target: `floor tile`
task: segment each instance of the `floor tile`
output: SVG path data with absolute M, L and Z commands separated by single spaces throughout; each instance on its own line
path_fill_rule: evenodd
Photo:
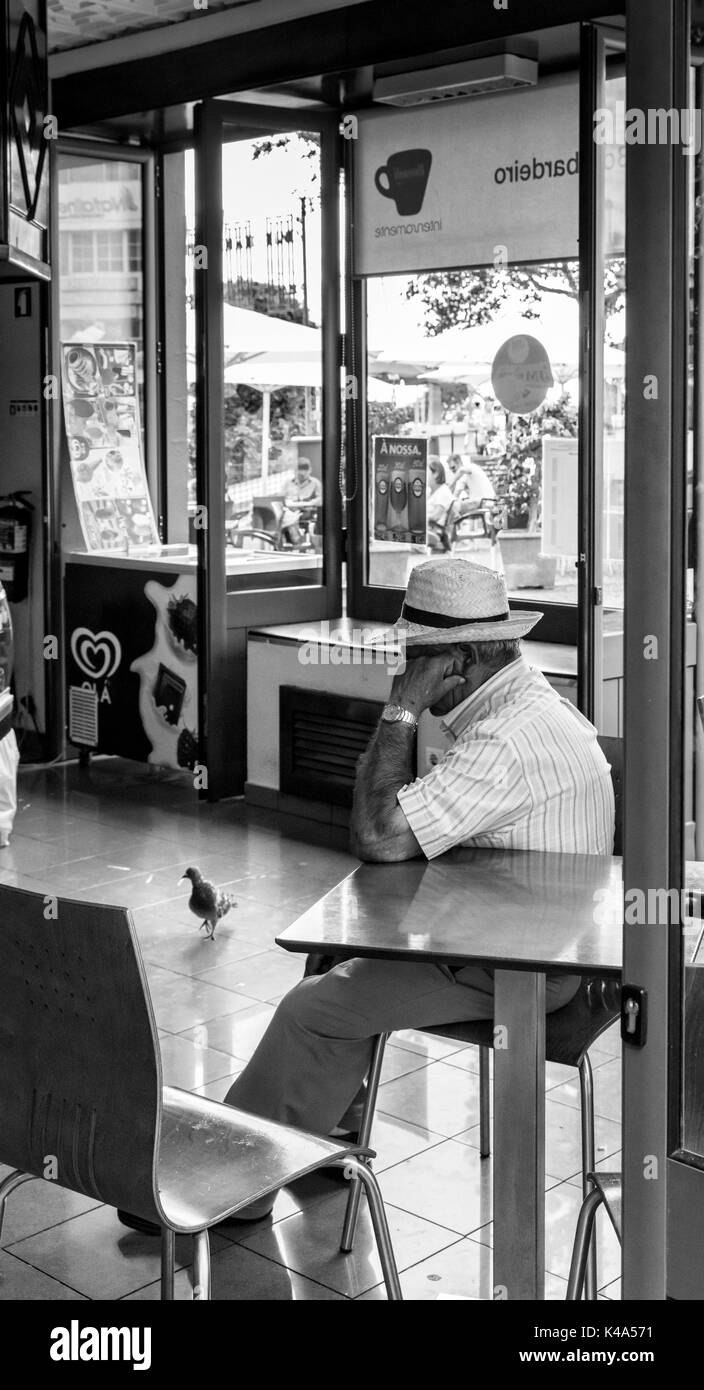
M 7 1200 L 2 1235 L 2 1246 L 6 1247 L 27 1236 L 65 1221 L 100 1204 L 96 1199 L 69 1191 L 52 1182 L 39 1179 L 24 1182 L 12 1192 Z M 0 1181 L 8 1176 L 11 1170 L 4 1165 L 0 1171 Z
M 377 1155 L 373 1165 L 375 1172 L 379 1173 L 390 1167 L 442 1142 L 442 1136 L 407 1121 L 378 1110 L 375 1116 L 372 1130 L 371 1145 Z
M 452 1054 L 468 1050 L 464 1044 L 419 1030 L 407 1029 L 393 1033 L 393 1045 L 413 1051 L 426 1056 L 429 1060 L 437 1060 L 445 1058 Z
M 9 1252 L 0 1250 L 0 1301 L 42 1301 L 83 1300 L 85 1296 L 73 1288 L 51 1277 Z
M 158 1239 L 129 1230 L 119 1223 L 115 1211 L 109 1207 L 99 1206 L 56 1227 L 21 1240 L 10 1248 L 10 1253 L 91 1299 L 116 1299 L 156 1279 L 160 1269 L 160 1243 Z M 192 1241 L 187 1238 L 177 1242 L 177 1264 L 190 1264 Z M 216 1235 L 213 1239 L 213 1248 L 222 1248 L 222 1239 Z
M 207 983 L 220 985 L 237 993 L 264 1002 L 287 991 L 302 980 L 304 967 L 304 958 L 278 949 L 243 958 L 236 963 L 216 964 L 197 977 Z
M 170 1035 L 161 1039 L 160 1044 L 164 1084 L 194 1091 L 232 1072 L 232 1058 L 227 1055 L 196 1044 L 179 1035 Z
M 396 1115 L 422 1127 L 449 1137 L 465 1131 L 478 1120 L 478 1076 L 449 1065 L 443 1061 L 436 1061 L 416 1072 L 386 1083 L 379 1090 L 379 1106 L 387 1113 Z
M 248 1061 L 268 1025 L 270 1019 L 275 1011 L 269 1004 L 256 1004 L 236 1013 L 222 1017 L 209 1019 L 195 1029 L 190 1028 L 183 1030 L 183 1036 L 215 1050 L 227 1054 L 244 1062 Z
M 385 1202 L 419 1215 L 460 1235 L 465 1235 L 490 1222 L 492 1215 L 492 1169 L 490 1160 L 481 1160 L 477 1151 L 453 1140 L 446 1140 L 379 1175 Z
M 552 1098 L 555 1092 L 551 1091 L 546 1100 L 546 1171 L 557 1178 L 564 1179 L 581 1174 L 582 1169 L 580 1116 L 570 1106 L 557 1104 Z M 595 1139 L 597 1160 L 605 1160 L 620 1150 L 621 1138 L 621 1125 L 597 1115 L 595 1119 Z M 456 1137 L 460 1142 L 479 1148 L 479 1126 L 475 1126 Z
M 316 1301 L 345 1300 L 345 1296 L 300 1275 L 240 1245 L 234 1245 L 212 1256 L 211 1267 L 212 1278 L 211 1301 Z M 192 1300 L 193 1292 L 192 1270 L 181 1270 L 176 1275 L 174 1285 L 174 1300 Z M 127 1296 L 124 1301 L 160 1300 L 160 1283 L 157 1281 Z
M 349 1297 L 354 1297 L 381 1282 L 381 1273 L 367 1210 L 362 1208 L 353 1252 L 347 1255 L 340 1254 L 339 1244 L 346 1199 L 343 1189 L 330 1198 L 240 1242 L 252 1249 Z M 412 1214 L 387 1206 L 387 1216 L 397 1263 L 400 1270 L 415 1263 L 451 1242 L 452 1236 L 445 1230 Z
M 198 1094 L 222 1102 L 235 1078 L 243 1068 L 244 1064 L 228 1072 L 228 1074 L 206 1084 L 191 1088 Z M 233 1059 L 229 1058 L 229 1062 L 231 1067 L 233 1066 Z
M 148 966 L 149 988 L 158 1025 L 170 1032 L 178 1033 L 216 1018 L 233 1014 L 238 1010 L 250 1008 L 253 1001 L 249 998 L 232 991 L 155 966 Z

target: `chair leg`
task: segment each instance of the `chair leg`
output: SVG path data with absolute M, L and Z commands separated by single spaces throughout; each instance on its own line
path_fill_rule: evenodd
M 598 1189 L 592 1187 L 581 1207 L 574 1242 L 566 1297 L 566 1301 L 580 1301 L 585 1283 L 585 1277 L 589 1252 L 594 1243 L 594 1224 L 597 1210 L 603 1199 Z
M 381 1034 L 375 1039 L 371 1063 L 367 1081 L 365 1101 L 359 1132 L 358 1143 L 363 1149 L 369 1146 L 385 1050 L 388 1034 Z M 350 1253 L 353 1248 L 361 1195 L 361 1186 L 359 1178 L 353 1178 L 350 1184 L 340 1247 L 341 1253 Z
M 364 1184 L 369 1205 L 372 1224 L 389 1301 L 403 1301 L 403 1297 L 384 1206 L 377 1180 L 367 1162 L 358 1158 L 349 1157 L 335 1161 L 337 1166 L 350 1167 L 356 1175 L 356 1180 Z
M 17 1187 L 26 1181 L 35 1179 L 35 1175 L 16 1170 L 8 1175 L 0 1184 L 0 1240 L 1 1238 L 7 1199 L 12 1191 Z
M 161 1231 L 161 1301 L 172 1301 L 174 1297 L 175 1251 L 175 1232 L 163 1225 Z
M 209 1237 L 208 1230 L 204 1229 L 194 1234 L 194 1301 L 205 1301 L 210 1300 L 211 1292 L 211 1271 Z
M 583 1199 L 586 1199 L 592 1189 L 592 1183 L 589 1176 L 594 1170 L 596 1161 L 595 1144 L 593 1074 L 589 1056 L 586 1052 L 579 1067 L 581 1118 Z M 593 1301 L 597 1296 L 597 1242 L 592 1240 L 589 1250 L 586 1270 L 585 1293 L 587 1299 Z
M 480 1158 L 490 1157 L 491 1151 L 490 1092 L 489 1047 L 479 1046 L 479 1091 L 480 1113 Z

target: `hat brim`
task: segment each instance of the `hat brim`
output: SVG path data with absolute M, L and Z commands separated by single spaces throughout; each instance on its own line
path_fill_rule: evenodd
M 509 610 L 509 616 L 505 621 L 484 623 L 476 622 L 452 628 L 435 628 L 401 619 L 392 627 L 374 635 L 370 640 L 370 645 L 391 645 L 398 643 L 408 646 L 427 646 L 450 645 L 460 642 L 486 642 L 516 640 L 526 636 L 544 615 L 536 610 L 513 613 Z

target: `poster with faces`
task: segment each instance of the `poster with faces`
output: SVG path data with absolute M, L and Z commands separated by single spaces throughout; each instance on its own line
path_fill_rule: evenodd
M 74 491 L 85 544 L 89 552 L 122 551 L 152 546 L 160 543 L 148 488 L 143 454 L 136 367 L 136 344 L 132 342 L 109 343 L 71 342 L 61 344 L 62 384 L 64 413 Z

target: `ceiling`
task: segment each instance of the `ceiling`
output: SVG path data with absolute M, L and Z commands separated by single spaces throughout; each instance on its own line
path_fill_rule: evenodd
M 243 9 L 257 4 L 260 0 L 208 0 L 197 7 L 193 0 L 47 0 L 47 18 L 50 53 L 126 36 L 130 34 L 196 19 L 225 10 Z

